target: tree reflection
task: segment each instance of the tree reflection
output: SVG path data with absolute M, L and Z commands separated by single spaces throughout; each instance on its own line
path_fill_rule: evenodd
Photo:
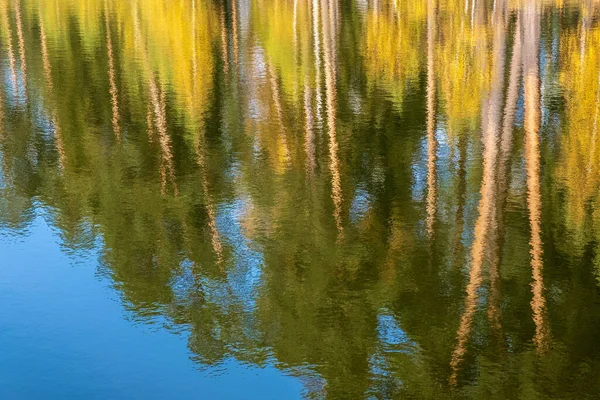
M 189 330 L 188 345 L 199 365 L 215 365 L 231 357 L 258 365 L 273 364 L 306 382 L 307 397 L 392 398 L 495 395 L 510 398 L 523 394 L 584 397 L 598 388 L 599 354 L 593 343 L 597 334 L 594 274 L 598 272 L 598 114 L 600 109 L 599 8 L 596 1 L 560 6 L 539 0 L 361 1 L 181 1 L 151 0 L 127 3 L 110 0 L 89 0 L 84 8 L 72 0 L 0 1 L 1 139 L 0 224 L 20 231 L 30 223 L 37 207 L 46 208 L 67 249 L 74 251 L 96 246 L 101 249 L 100 272 L 113 285 L 133 317 L 149 322 L 160 321 L 176 331 Z

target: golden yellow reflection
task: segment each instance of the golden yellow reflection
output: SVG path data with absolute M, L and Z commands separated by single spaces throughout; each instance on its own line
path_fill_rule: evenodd
M 365 59 L 365 66 L 371 91 L 380 86 L 388 93 L 397 108 L 401 110 L 409 87 L 418 79 L 421 66 L 420 61 L 422 50 L 420 46 L 423 31 L 419 22 L 424 20 L 428 21 L 430 17 L 428 13 L 429 2 L 425 0 L 420 0 L 408 2 L 402 1 L 396 6 L 395 2 L 382 0 L 370 4 L 367 11 L 364 37 L 363 52 Z M 429 36 L 429 21 L 426 28 Z
M 597 149 L 598 115 L 600 108 L 600 69 L 600 54 L 597 50 L 600 45 L 600 31 L 597 26 L 593 27 L 592 23 L 599 13 L 599 4 L 586 1 L 582 3 L 581 19 L 578 21 L 577 34 L 564 35 L 560 40 L 561 73 L 560 82 L 565 94 L 565 135 L 561 139 L 563 148 L 559 164 L 556 169 L 556 177 L 561 180 L 566 193 L 566 205 L 564 211 L 564 219 L 572 238 L 572 247 L 583 251 L 583 243 L 589 239 L 589 232 L 586 225 L 589 218 L 589 204 L 598 204 L 598 186 L 600 182 L 600 155 Z M 594 216 L 593 221 L 599 220 Z
M 282 147 L 282 151 L 284 170 L 288 168 L 291 161 L 291 157 L 288 142 L 287 133 L 283 118 L 283 113 L 280 94 L 279 86 L 274 69 L 271 62 L 267 62 L 267 70 L 268 78 L 270 83 L 272 98 L 276 113 L 276 117 L 279 127 L 279 139 Z
M 490 53 L 484 50 L 493 46 L 491 37 L 493 33 L 489 26 L 481 24 L 474 26 L 471 22 L 471 11 L 480 5 L 473 2 L 464 3 L 457 0 L 440 3 L 439 31 L 446 33 L 444 39 L 438 46 L 437 64 L 443 73 L 439 75 L 440 98 L 445 110 L 450 139 L 454 139 L 455 135 L 462 135 L 466 132 L 477 131 L 480 122 L 481 108 L 484 94 L 488 92 L 491 78 L 491 69 L 489 65 Z M 446 32 L 453 32 L 449 36 Z M 470 9 L 467 13 L 465 8 Z

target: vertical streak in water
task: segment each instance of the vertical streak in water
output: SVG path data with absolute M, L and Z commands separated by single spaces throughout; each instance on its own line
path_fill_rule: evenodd
M 221 53 L 223 64 L 223 69 L 226 75 L 229 71 L 228 45 L 227 40 L 227 33 L 225 15 L 225 9 L 223 5 L 220 10 L 220 17 L 221 39 Z
M 427 147 L 427 191 L 426 206 L 427 212 L 426 227 L 429 238 L 433 237 L 433 227 L 435 220 L 436 211 L 437 185 L 436 168 L 437 144 L 435 128 L 435 65 L 434 61 L 435 49 L 436 21 L 436 0 L 427 0 Z
M 539 58 L 540 22 L 541 5 L 538 0 L 528 0 L 524 9 L 524 23 L 523 70 L 525 85 L 525 155 L 527 182 L 527 200 L 531 233 L 530 246 L 532 277 L 532 297 L 531 304 L 536 331 L 534 341 L 538 351 L 545 351 L 549 334 L 545 316 L 546 303 L 544 295 L 541 225 L 540 161 L 539 146 L 540 113 L 539 72 Z
M 335 1 L 334 3 L 333 1 L 335 13 L 335 24 L 337 32 L 341 31 L 340 30 L 341 25 L 340 5 L 342 4 L 338 1 Z
M 16 60 L 13 47 L 13 43 L 12 31 L 8 14 L 9 8 L 6 0 L 2 0 L 2 5 L 0 10 L 2 19 L 2 25 L 6 28 L 7 44 L 7 50 L 9 62 L 11 81 L 13 89 L 14 94 L 16 94 L 18 89 L 17 84 L 16 64 Z
M 150 103 L 148 103 L 147 108 L 146 119 L 147 127 L 147 131 L 149 142 L 153 142 L 154 140 L 154 129 L 153 116 L 153 112 L 152 107 Z
M 47 45 L 47 39 L 43 22 L 41 15 L 41 11 L 40 9 L 39 16 L 40 40 L 44 72 L 47 88 L 52 91 L 53 85 L 51 73 L 51 67 Z
M 197 70 L 197 49 L 196 36 L 197 38 L 196 31 L 196 11 L 195 0 L 192 0 L 192 30 L 191 34 L 192 40 L 192 86 L 193 84 L 192 92 L 194 97 L 196 92 Z
M 235 67 L 238 68 L 239 56 L 238 38 L 237 5 L 237 0 L 231 0 L 232 8 L 232 27 L 233 43 L 234 59 Z
M 463 249 L 462 242 L 462 236 L 464 227 L 467 181 L 467 140 L 466 133 L 459 134 L 458 141 L 459 152 L 458 171 L 458 179 L 459 179 L 457 187 L 458 197 L 458 203 L 456 215 L 456 232 L 454 249 L 457 255 L 461 254 L 461 250 Z
M 269 78 L 273 100 L 274 105 L 276 110 L 277 118 L 280 130 L 280 138 L 283 148 L 283 152 L 285 167 L 287 168 L 291 160 L 290 151 L 288 143 L 287 134 L 283 119 L 283 111 L 281 102 L 279 86 L 275 72 L 271 62 L 269 61 L 267 64 L 267 70 Z
M 294 63 L 294 89 L 293 98 L 296 99 L 298 98 L 298 90 L 299 92 L 298 83 L 299 79 L 298 78 L 298 68 L 299 70 L 298 55 L 299 50 L 298 41 L 298 26 L 297 22 L 298 4 L 298 0 L 294 0 L 293 5 L 293 31 Z
M 334 205 L 334 216 L 339 238 L 343 237 L 343 229 L 341 216 L 342 196 L 341 181 L 339 168 L 338 149 L 338 144 L 336 136 L 336 81 L 334 59 L 333 52 L 337 50 L 332 47 L 332 41 L 331 36 L 334 36 L 328 18 L 330 11 L 328 6 L 326 0 L 322 0 L 321 4 L 325 65 L 326 96 L 327 106 L 327 121 L 329 141 L 330 169 L 332 177 L 332 198 Z
M 0 143 L 2 143 L 6 138 L 6 127 L 5 123 L 4 104 L 4 81 L 0 79 Z
M 164 122 L 163 137 L 166 139 L 165 144 L 166 151 L 168 151 L 169 157 L 169 162 L 166 164 L 170 180 L 173 186 L 175 196 L 179 196 L 178 187 L 175 180 L 174 169 L 173 157 L 172 152 L 172 146 L 171 139 L 167 132 L 167 128 L 166 123 L 167 120 L 166 115 L 166 93 L 164 87 L 159 88 L 160 94 L 159 100 L 160 102 L 160 107 L 162 118 Z M 161 132 L 159 128 L 159 133 Z
M 583 61 L 586 50 L 587 35 L 591 26 L 593 14 L 593 7 L 590 0 L 584 0 L 582 6 L 582 25 L 580 43 L 580 65 L 582 69 L 584 65 Z
M 499 143 L 502 133 L 502 110 L 505 72 L 506 32 L 507 16 L 505 0 L 500 0 L 494 3 L 494 9 L 492 21 L 495 28 L 494 33 L 494 54 L 492 84 L 489 104 L 488 129 L 489 140 L 493 153 L 490 163 L 493 169 L 491 173 L 490 194 L 491 203 L 490 216 L 489 242 L 497 249 L 492 248 L 490 271 L 490 298 L 488 312 L 488 317 L 493 329 L 497 332 L 501 331 L 500 311 L 498 306 L 500 294 L 500 278 L 498 260 L 499 221 L 501 217 L 498 211 L 498 181 L 499 177 L 498 170 Z
M 27 67 L 24 38 L 23 29 L 20 6 L 20 0 L 15 0 L 15 15 L 17 26 L 17 34 L 19 47 L 20 63 L 20 67 L 22 76 L 24 95 L 25 101 L 27 104 L 27 79 Z
M 202 126 L 199 131 L 194 144 L 198 166 L 199 166 L 201 174 L 201 183 L 204 196 L 205 206 L 208 218 L 208 224 L 211 235 L 211 243 L 213 250 L 217 256 L 217 263 L 222 269 L 223 251 L 220 235 L 217 229 L 216 222 L 216 216 L 214 202 L 213 198 L 210 192 L 206 162 L 206 142 L 205 138 L 204 127 Z
M 337 2 L 335 0 L 327 2 L 327 11 L 328 9 L 327 15 L 329 18 L 329 33 L 330 49 L 335 49 L 330 54 L 333 65 L 337 65 L 337 35 L 333 32 L 336 32 L 337 24 L 335 18 L 335 6 Z
M 504 210 L 508 193 L 508 179 L 510 158 L 512 147 L 513 126 L 521 74 L 521 19 L 518 15 L 515 28 L 511 61 L 509 73 L 509 83 L 504 111 L 504 118 L 502 127 L 500 151 L 497 169 L 498 173 L 496 194 L 497 202 L 495 218 L 496 218 L 498 232 L 491 258 L 490 279 L 491 277 L 490 302 L 488 316 L 493 326 L 500 330 L 501 313 L 500 306 L 501 295 L 500 290 L 501 279 L 499 269 L 502 246 L 504 239 Z
M 313 44 L 315 63 L 315 81 L 316 103 L 316 113 L 317 121 L 321 122 L 322 119 L 321 114 L 322 105 L 321 92 L 321 64 L 320 59 L 321 55 L 320 44 L 319 21 L 319 0 L 312 0 L 312 11 L 313 33 Z
M 507 92 L 507 98 L 505 106 L 501 143 L 500 171 L 501 171 L 499 182 L 502 182 L 502 187 L 507 188 L 507 183 L 505 181 L 507 177 L 504 171 L 508 166 L 510 156 L 512 149 L 513 126 L 514 122 L 519 89 L 521 77 L 522 41 L 522 21 L 520 13 L 517 18 L 514 36 L 514 41 L 509 74 L 509 84 Z
M 313 176 L 315 164 L 315 154 L 314 131 L 313 117 L 311 101 L 312 95 L 308 80 L 306 77 L 304 87 L 304 102 L 305 124 L 305 140 L 306 164 L 307 172 L 309 177 Z
M 294 54 L 294 58 L 296 62 L 297 60 L 297 41 L 298 37 L 297 30 L 297 16 L 298 0 L 294 0 L 293 5 L 293 36 Z
M 52 121 L 54 129 L 54 134 L 55 144 L 59 157 L 59 166 L 61 170 L 64 170 L 66 161 L 66 157 L 64 149 L 62 136 L 59 125 L 56 110 L 56 98 L 54 98 L 54 94 L 52 78 L 52 70 L 47 45 L 47 39 L 43 22 L 41 15 L 41 9 L 39 13 L 40 41 L 41 45 L 42 57 L 45 79 L 47 88 L 50 93 L 53 102 L 51 114 L 52 114 Z
M 374 20 L 374 25 L 377 26 L 379 25 L 379 13 L 380 15 L 379 6 L 379 0 L 373 0 L 372 8 L 373 12 Z
M 590 154 L 586 171 L 588 175 L 592 172 L 592 168 L 596 157 L 596 142 L 598 127 L 598 116 L 600 108 L 600 71 L 598 77 L 598 84 L 596 92 L 595 110 L 594 115 L 594 119 L 592 131 L 591 144 Z
M 106 37 L 109 72 L 109 90 L 111 98 L 112 114 L 112 124 L 114 133 L 117 141 L 120 142 L 121 139 L 119 123 L 119 118 L 118 91 L 117 89 L 115 75 L 114 59 L 112 41 L 110 31 L 108 1 L 104 0 L 104 10 Z
M 483 157 L 483 179 L 481 189 L 481 197 L 478 208 L 478 216 L 475 226 L 469 280 L 466 290 L 465 306 L 457 332 L 457 345 L 452 355 L 450 366 L 452 371 L 449 380 L 450 385 L 456 385 L 460 365 L 466 352 L 466 344 L 470 336 L 474 317 L 477 307 L 478 291 L 482 281 L 482 267 L 484 260 L 488 236 L 498 230 L 494 216 L 495 205 L 496 173 L 498 150 L 498 140 L 500 132 L 500 126 L 504 80 L 506 33 L 504 13 L 506 8 L 503 0 L 501 5 L 495 10 L 498 14 L 494 20 L 493 68 L 491 86 L 487 109 L 487 122 L 483 131 L 484 152 Z
M 211 243 L 213 250 L 217 256 L 217 263 L 221 268 L 223 256 L 222 244 L 219 233 L 216 226 L 216 216 L 213 198 L 210 193 L 206 161 L 206 144 L 204 126 L 202 121 L 194 144 L 197 159 L 197 163 L 200 169 L 201 175 L 201 183 L 203 192 L 205 199 L 205 207 L 208 218 L 208 224 L 211 235 Z M 192 0 L 192 47 L 193 82 L 194 90 L 194 95 L 196 90 L 197 70 L 196 19 L 196 13 L 195 0 Z M 224 24 L 223 12 L 221 12 L 221 23 Z M 195 95 L 192 99 L 193 103 L 195 100 Z M 196 106 L 191 109 L 196 110 Z M 225 27 L 222 24 L 222 29 Z
M 310 86 L 310 73 L 306 72 L 304 78 L 303 98 L 304 116 L 304 145 L 306 160 L 305 165 L 307 177 L 311 182 L 314 174 L 315 160 L 314 118 L 314 114 L 312 101 L 313 93 L 312 89 Z M 310 71 L 311 62 L 310 58 L 312 49 L 303 46 L 302 53 L 301 65 Z M 312 3 L 311 0 L 307 0 L 305 4 L 307 7 L 308 17 L 309 21 L 312 15 L 310 8 Z

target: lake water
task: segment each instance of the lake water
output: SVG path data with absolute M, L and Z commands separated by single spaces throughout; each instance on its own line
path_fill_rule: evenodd
M 198 398 L 240 399 L 551 398 L 578 399 L 600 397 L 600 6 L 599 0 L 555 0 L 0 0 L 0 399 L 175 399 Z

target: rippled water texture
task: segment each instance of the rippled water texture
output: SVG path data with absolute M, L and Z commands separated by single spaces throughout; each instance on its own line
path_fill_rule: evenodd
M 600 391 L 600 0 L 0 0 L 0 395 L 1 399 L 76 398 L 120 399 L 249 398 L 382 399 L 405 398 L 595 398 Z

